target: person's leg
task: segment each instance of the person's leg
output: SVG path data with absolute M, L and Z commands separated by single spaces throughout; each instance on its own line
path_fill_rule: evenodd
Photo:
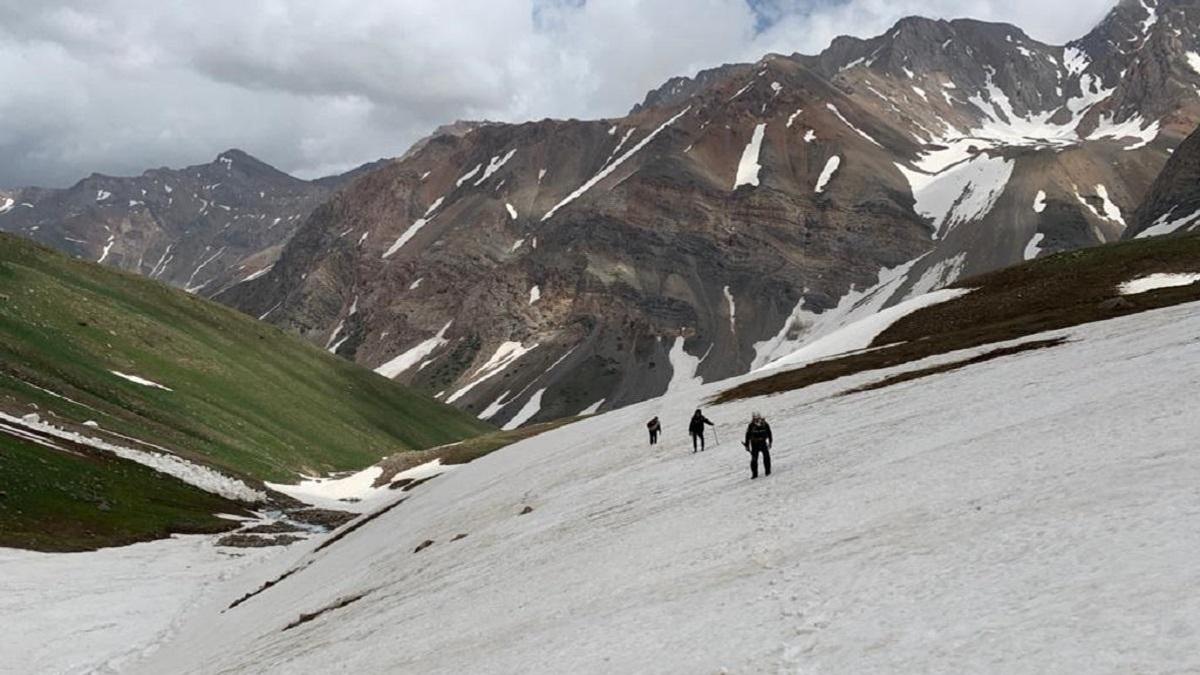
M 700 434 L 700 450 L 703 451 L 705 450 L 705 446 L 706 440 L 705 433 L 702 431 Z
M 763 463 L 765 475 L 769 476 L 771 473 L 771 468 L 770 453 L 769 449 L 764 449 L 762 453 L 763 457 Z
M 693 445 L 693 453 L 698 452 L 698 435 L 692 432 L 691 436 Z
M 751 467 L 752 479 L 757 478 L 758 474 L 758 457 L 759 451 L 755 449 L 751 449 Z

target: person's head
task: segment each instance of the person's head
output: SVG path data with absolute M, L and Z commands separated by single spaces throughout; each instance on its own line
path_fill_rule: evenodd
M 760 422 L 764 421 L 763 415 L 755 411 L 752 415 L 752 422 Z
M 694 413 L 694 416 L 697 417 L 702 415 L 702 413 L 700 409 L 696 409 Z

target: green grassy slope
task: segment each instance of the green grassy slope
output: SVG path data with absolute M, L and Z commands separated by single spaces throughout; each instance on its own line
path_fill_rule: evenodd
M 293 480 L 298 472 L 315 473 L 361 468 L 394 452 L 440 445 L 491 430 L 475 418 L 404 388 L 361 367 L 328 354 L 292 336 L 218 305 L 136 276 L 71 259 L 27 241 L 0 234 L 0 409 L 26 413 L 35 405 L 54 422 L 95 420 L 102 428 L 161 445 L 191 459 L 254 478 L 279 481 Z M 173 389 L 167 391 L 130 382 L 110 373 L 114 370 L 142 377 Z
M 0 546 L 49 551 L 82 551 L 104 546 L 120 545 L 166 536 L 172 533 L 199 533 L 220 532 L 235 526 L 234 522 L 212 515 L 216 513 L 243 514 L 240 506 L 141 465 L 101 453 L 61 452 L 10 436 L 0 435 Z

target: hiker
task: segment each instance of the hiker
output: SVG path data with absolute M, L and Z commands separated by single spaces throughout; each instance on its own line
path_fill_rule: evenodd
M 661 431 L 661 425 L 658 417 L 656 416 L 647 423 L 650 439 L 650 445 L 656 445 L 658 441 L 658 437 Z
M 752 479 L 758 478 L 758 463 L 759 455 L 762 455 L 764 471 L 767 476 L 771 474 L 770 449 L 773 442 L 772 433 L 769 425 L 759 413 L 755 412 L 747 428 L 744 443 L 747 452 L 751 454 L 751 467 Z
M 705 450 L 705 425 L 715 426 L 713 422 L 708 419 L 702 414 L 701 410 L 697 409 L 692 417 L 688 427 L 691 437 L 693 445 L 693 453 Z

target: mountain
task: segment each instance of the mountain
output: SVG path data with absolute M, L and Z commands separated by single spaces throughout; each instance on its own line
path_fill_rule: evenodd
M 475 436 L 491 429 L 473 418 L 226 307 L 140 277 L 65 256 L 23 239 L 0 233 L 0 545 L 69 551 L 141 540 L 181 531 L 226 529 L 231 525 L 212 514 L 278 510 L 283 502 L 262 481 L 292 482 L 301 476 L 360 468 L 394 453 L 425 449 Z
M 656 448 L 648 448 L 639 427 L 655 413 L 676 431 L 692 409 L 722 391 L 723 383 L 689 389 L 550 432 L 435 479 L 405 500 L 394 500 L 345 530 L 210 588 L 168 632 L 146 630 L 131 673 L 418 672 L 422 673 L 627 672 L 1189 672 L 1200 668 L 1190 624 L 1197 602 L 1171 601 L 1192 578 L 1196 495 L 1194 372 L 1200 316 L 1194 303 L 1041 334 L 1035 341 L 1058 343 L 938 372 L 927 362 L 855 374 L 807 388 L 706 407 L 723 444 L 691 456 L 685 436 L 670 431 Z M 738 440 L 752 411 L 764 412 L 774 430 L 773 474 L 751 481 Z M 986 358 L 995 347 L 960 350 L 941 364 Z M 1037 261 L 1042 269 L 1054 260 L 1069 275 L 1072 256 Z
M 210 163 L 177 170 L 159 168 L 134 177 L 114 177 L 95 174 L 64 190 L 25 188 L 0 195 L 0 231 L 23 235 L 78 257 L 158 279 L 191 292 L 209 295 L 268 268 L 311 210 L 352 179 L 381 166 L 382 162 L 369 164 L 342 175 L 310 181 L 296 179 L 235 148 L 222 153 Z
M 707 382 L 747 372 L 864 315 L 965 278 L 1046 254 L 1117 240 L 1173 149 L 1200 119 L 1200 2 L 1122 2 L 1091 33 L 1063 47 L 1039 43 L 1011 25 L 907 18 L 872 39 L 838 38 L 821 55 L 770 55 L 753 64 L 733 64 L 665 83 L 622 119 L 482 125 L 464 133 L 437 136 L 406 157 L 359 180 L 314 211 L 268 274 L 220 292 L 217 298 L 489 420 L 506 426 L 635 403 L 699 380 Z
M 1179 145 L 1150 189 L 1147 196 L 1133 215 L 1130 226 L 1125 233 L 1125 238 L 1137 238 L 1193 231 L 1197 231 L 1200 226 L 1200 132 L 1195 132 Z

